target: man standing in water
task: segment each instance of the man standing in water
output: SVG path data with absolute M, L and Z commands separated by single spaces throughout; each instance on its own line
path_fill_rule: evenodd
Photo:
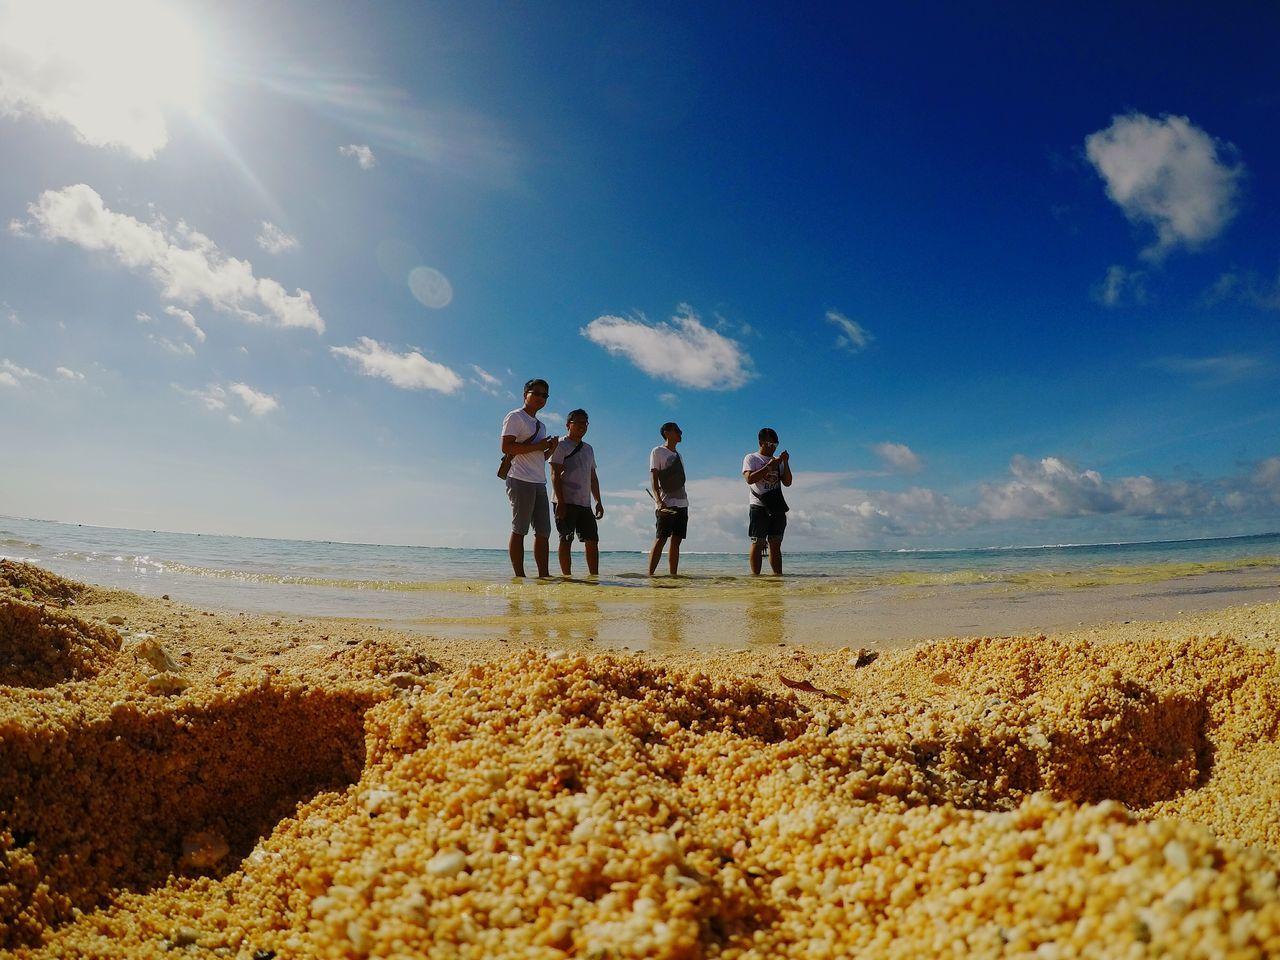
M 546 404 L 549 394 L 547 381 L 540 379 L 531 379 L 524 385 L 524 406 L 508 413 L 504 420 L 501 433 L 501 451 L 511 462 L 505 478 L 508 497 L 512 507 L 512 531 L 509 541 L 509 555 L 515 577 L 524 577 L 524 540 L 531 524 L 534 529 L 534 557 L 540 579 L 549 577 L 548 561 L 549 557 L 550 513 L 546 487 L 545 461 L 555 451 L 558 439 L 549 435 L 536 415 Z
M 668 562 L 671 576 L 678 576 L 680 544 L 687 534 L 688 514 L 688 500 L 685 488 L 685 474 L 682 460 L 675 447 L 682 439 L 682 432 L 675 422 L 666 422 L 659 428 L 665 443 L 652 449 L 650 460 L 652 490 L 656 506 L 656 537 L 650 553 L 649 576 L 654 574 L 667 540 L 671 541 Z
M 598 520 L 604 517 L 593 448 L 583 440 L 588 428 L 588 415 L 584 409 L 576 409 L 569 413 L 566 424 L 567 434 L 559 443 L 550 460 L 551 465 L 556 527 L 560 536 L 559 551 L 560 568 L 564 576 L 571 575 L 571 548 L 575 533 L 583 544 L 589 575 L 598 576 Z M 592 497 L 596 508 L 591 510 Z
M 778 434 L 767 426 L 758 432 L 759 451 L 746 454 L 742 468 L 744 477 L 750 488 L 749 513 L 749 535 L 751 542 L 749 557 L 750 568 L 753 575 L 760 575 L 764 546 L 767 541 L 771 570 L 774 575 L 782 575 L 782 556 L 781 545 L 787 522 L 787 506 L 781 488 L 793 484 L 788 451 L 774 455 L 778 444 Z

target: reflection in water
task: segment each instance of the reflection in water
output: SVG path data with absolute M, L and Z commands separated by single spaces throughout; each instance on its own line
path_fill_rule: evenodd
M 675 599 L 654 600 L 649 612 L 649 616 L 652 648 L 657 649 L 664 647 L 683 646 L 685 642 L 685 628 L 689 613 L 688 606 Z
M 556 635 L 562 639 L 584 641 L 596 639 L 599 635 L 601 620 L 601 610 L 599 604 L 592 600 L 562 604 L 563 612 L 556 622 L 559 631 Z
M 513 597 L 508 598 L 508 614 L 504 621 L 508 639 L 516 642 L 543 644 L 558 642 L 594 640 L 598 637 L 601 623 L 601 609 L 596 600 L 549 601 L 541 597 Z
M 539 597 L 524 599 L 511 597 L 508 604 L 509 608 L 506 622 L 508 638 L 513 641 L 543 643 L 548 639 L 549 606 L 545 600 Z
M 745 637 L 752 646 L 775 645 L 785 640 L 784 610 L 785 582 L 779 579 L 759 580 L 754 586 L 760 587 L 754 593 L 745 610 L 746 622 Z

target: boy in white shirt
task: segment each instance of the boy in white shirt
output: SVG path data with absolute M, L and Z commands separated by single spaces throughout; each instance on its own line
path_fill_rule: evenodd
M 546 488 L 545 460 L 556 450 L 558 438 L 549 435 L 536 415 L 546 405 L 550 388 L 544 379 L 531 379 L 524 385 L 524 406 L 507 413 L 501 431 L 501 451 L 511 462 L 505 479 L 508 497 L 512 507 L 512 531 L 509 541 L 509 555 L 515 577 L 524 577 L 524 540 L 531 524 L 534 529 L 534 556 L 540 578 L 548 578 L 550 514 Z
M 767 541 L 772 574 L 778 575 L 782 573 L 781 543 L 785 532 L 788 509 L 780 487 L 793 484 L 788 451 L 774 455 L 778 444 L 778 434 L 768 426 L 758 432 L 759 450 L 745 455 L 742 468 L 743 475 L 750 488 L 749 511 L 749 535 L 751 542 L 749 557 L 750 568 L 753 575 L 760 575 L 764 546 Z
M 649 575 L 653 576 L 667 540 L 671 542 L 668 560 L 670 576 L 677 576 L 681 541 L 687 537 L 688 511 L 689 503 L 685 489 L 685 474 L 682 460 L 675 447 L 682 439 L 682 432 L 675 422 L 666 422 L 660 429 L 664 444 L 652 449 L 650 459 L 651 481 L 656 508 L 656 537 L 650 553 Z
M 567 433 L 551 456 L 552 485 L 556 526 L 560 536 L 559 561 L 563 576 L 571 576 L 571 547 L 575 533 L 583 544 L 589 575 L 598 576 L 598 520 L 604 516 L 593 448 L 583 440 L 589 424 L 587 412 L 581 408 L 568 413 L 566 425 Z M 593 512 L 591 507 L 593 496 L 596 504 Z

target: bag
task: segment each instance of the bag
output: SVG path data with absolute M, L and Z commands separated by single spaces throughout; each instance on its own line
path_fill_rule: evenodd
M 658 486 L 664 495 L 679 493 L 683 490 L 686 480 L 682 459 L 676 454 L 675 459 L 666 467 L 657 471 Z
M 504 454 L 496 471 L 496 476 L 500 479 L 506 479 L 509 473 L 512 462 L 512 456 Z M 533 434 L 522 443 L 528 443 L 534 440 L 542 426 L 540 422 L 535 419 L 537 425 Z
M 789 509 L 782 491 L 781 487 L 777 487 L 756 495 L 770 514 L 781 513 L 785 514 Z

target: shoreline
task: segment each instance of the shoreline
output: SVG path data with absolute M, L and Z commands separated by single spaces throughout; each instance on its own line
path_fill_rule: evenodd
M 887 956 L 968 954 L 1090 956 L 1268 955 L 1280 937 L 1280 601 L 1217 607 L 1216 603 L 1275 589 L 1211 577 L 1182 592 L 1146 583 L 1111 594 L 1125 611 L 1180 609 L 1181 618 L 1090 621 L 1059 632 L 1005 637 L 950 631 L 922 643 L 882 637 L 819 648 L 802 636 L 809 612 L 787 609 L 758 636 L 708 642 L 705 623 L 668 597 L 660 611 L 683 639 L 629 651 L 565 631 L 525 635 L 510 622 L 482 638 L 399 630 L 368 620 L 215 611 L 115 590 L 84 589 L 38 568 L 0 562 L 0 799 L 0 853 L 20 882 L 0 889 L 0 952 L 19 960 L 55 955 L 116 957 L 341 956 L 736 957 Z M 1080 589 L 1003 598 L 1014 613 L 1079 610 Z
M 543 645 L 591 638 L 600 649 L 673 650 L 690 645 L 703 649 L 788 644 L 825 651 L 852 644 L 897 650 L 944 637 L 1037 635 L 1117 625 L 1140 620 L 1167 620 L 1280 600 L 1280 586 L 1274 569 L 1207 573 L 1145 582 L 1042 589 L 1005 584 L 957 584 L 922 586 L 882 586 L 831 594 L 793 593 L 787 582 L 764 578 L 728 595 L 706 591 L 654 590 L 639 598 L 632 592 L 607 595 L 584 583 L 573 593 L 555 592 L 536 582 L 514 585 L 492 613 L 428 617 L 336 618 L 358 623 L 366 619 L 396 630 L 477 639 L 493 636 Z
M 430 636 L 554 645 L 592 640 L 598 649 L 673 650 L 686 645 L 712 649 L 788 643 L 822 651 L 854 644 L 894 650 L 942 637 L 1037 635 L 1144 620 L 1161 620 L 1280 599 L 1280 568 L 1268 566 L 1189 572 L 1183 566 L 1173 565 L 1027 576 L 986 581 L 917 578 L 905 583 L 863 582 L 855 578 L 705 576 L 590 580 L 561 578 L 440 583 L 421 590 L 350 589 L 246 580 L 242 577 L 177 574 L 122 588 L 152 599 L 162 594 L 225 615 L 323 618 Z M 121 589 L 119 576 L 101 589 Z

